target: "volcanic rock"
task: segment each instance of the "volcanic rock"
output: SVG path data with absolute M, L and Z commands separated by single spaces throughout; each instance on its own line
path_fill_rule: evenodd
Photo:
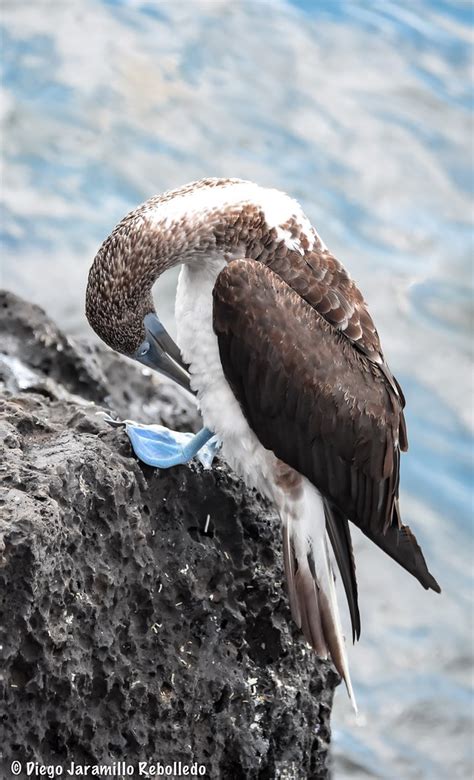
M 167 470 L 155 470 L 136 461 L 124 430 L 110 428 L 102 413 L 193 431 L 201 425 L 192 399 L 184 391 L 97 345 L 77 342 L 65 336 L 39 308 L 3 291 L 0 295 L 0 454 L 2 490 L 0 503 L 1 689 L 0 751 L 6 778 L 12 761 L 21 761 L 25 778 L 27 761 L 61 768 L 64 777 L 72 762 L 81 767 L 112 767 L 116 776 L 157 777 L 157 766 L 173 765 L 171 777 L 185 776 L 182 767 L 204 765 L 206 778 L 328 778 L 329 718 L 336 675 L 329 663 L 318 661 L 292 624 L 283 581 L 279 522 L 273 509 L 218 460 L 210 471 L 195 463 Z

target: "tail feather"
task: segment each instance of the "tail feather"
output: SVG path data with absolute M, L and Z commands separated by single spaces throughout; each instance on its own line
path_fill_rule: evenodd
M 297 626 L 301 629 L 302 621 L 299 604 L 300 600 L 297 593 L 296 572 L 296 564 L 292 542 L 292 519 L 291 514 L 283 513 L 283 555 L 284 567 L 288 591 L 289 600 L 292 616 Z
M 304 563 L 297 570 L 295 577 L 295 585 L 298 601 L 300 607 L 301 623 L 299 626 L 302 630 L 305 637 L 321 658 L 327 658 L 328 650 L 322 624 L 322 615 L 319 608 L 319 602 L 317 586 L 315 581 L 308 566 L 304 567 Z
M 355 713 L 357 713 L 357 706 L 350 676 L 344 638 L 338 609 L 337 598 L 334 575 L 331 567 L 326 536 L 324 540 L 325 551 L 329 574 L 327 591 L 320 594 L 320 600 L 324 633 L 334 665 L 345 683 L 348 694 Z
M 358 592 L 355 563 L 348 520 L 334 505 L 325 499 L 323 500 L 326 518 L 326 527 L 338 567 L 340 572 L 348 603 L 352 626 L 353 642 L 360 638 L 361 624 L 358 603 Z
M 326 658 L 329 653 L 338 672 L 344 680 L 353 708 L 357 713 L 357 708 L 351 682 L 338 608 L 333 570 L 330 562 L 324 505 L 318 491 L 304 478 L 303 496 L 282 512 L 283 526 L 283 543 L 285 570 L 288 585 L 289 599 L 293 617 L 298 626 L 302 629 L 306 639 L 320 657 Z

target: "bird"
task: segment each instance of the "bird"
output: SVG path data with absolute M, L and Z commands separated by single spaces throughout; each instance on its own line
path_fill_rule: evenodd
M 109 347 L 158 371 L 195 394 L 206 430 L 220 438 L 222 457 L 239 476 L 273 503 L 281 519 L 284 568 L 292 617 L 318 656 L 332 659 L 356 708 L 335 588 L 335 571 L 338 567 L 349 608 L 353 642 L 360 638 L 361 628 L 356 571 L 349 524 L 354 524 L 377 546 L 416 578 L 425 589 L 441 592 L 412 531 L 402 523 L 399 502 L 400 454 L 408 449 L 404 392 L 386 364 L 378 333 L 362 294 L 346 269 L 329 250 L 297 201 L 282 191 L 235 178 L 206 178 L 151 198 L 124 217 L 100 247 L 90 269 L 86 294 L 86 315 L 92 328 Z M 175 303 L 177 343 L 173 341 L 158 317 L 152 295 L 153 284 L 166 270 L 181 264 Z

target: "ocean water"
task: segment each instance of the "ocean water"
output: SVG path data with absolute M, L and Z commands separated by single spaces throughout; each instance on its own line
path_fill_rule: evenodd
M 333 718 L 334 778 L 466 778 L 472 776 L 473 535 L 472 530 L 472 219 L 472 6 L 461 0 L 342 1 L 140 0 L 4 0 L 0 14 L 2 30 L 2 284 L 42 305 L 70 334 L 90 334 L 83 310 L 87 271 L 99 244 L 127 211 L 153 194 L 204 176 L 237 176 L 284 189 L 300 200 L 323 239 L 360 284 L 377 324 L 388 361 L 406 391 L 410 451 L 402 460 L 402 512 L 421 542 L 431 568 L 443 587 L 442 596 L 428 593 L 359 534 L 354 533 L 363 626 L 361 642 L 350 650 L 352 675 L 361 714 L 356 721 L 342 687 L 337 692 Z M 172 299 L 176 276 L 171 274 L 157 285 L 157 309 L 173 331 Z

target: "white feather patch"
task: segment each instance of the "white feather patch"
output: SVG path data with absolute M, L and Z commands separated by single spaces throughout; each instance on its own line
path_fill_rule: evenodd
M 200 186 L 196 181 L 196 188 L 173 197 L 157 205 L 151 202 L 145 212 L 148 219 L 169 227 L 174 224 L 178 224 L 183 219 L 191 222 L 197 220 L 202 223 L 206 218 L 206 214 L 218 209 L 223 209 L 250 204 L 262 209 L 269 229 L 275 228 L 279 231 L 278 235 L 290 249 L 301 251 L 300 241 L 294 239 L 288 231 L 281 227 L 291 219 L 295 218 L 312 248 L 317 237 L 313 228 L 298 202 L 283 192 L 276 189 L 262 187 L 250 181 L 234 180 L 221 186 L 213 187 Z
M 190 365 L 191 383 L 198 395 L 198 401 L 204 424 L 222 440 L 222 455 L 232 468 L 249 484 L 268 497 L 272 498 L 271 488 L 275 456 L 270 451 L 265 449 L 249 426 L 233 393 L 224 375 L 220 358 L 217 339 L 212 326 L 212 291 L 218 274 L 225 262 L 217 258 L 208 262 L 206 267 L 183 266 L 179 276 L 176 301 L 177 341 L 185 361 Z

